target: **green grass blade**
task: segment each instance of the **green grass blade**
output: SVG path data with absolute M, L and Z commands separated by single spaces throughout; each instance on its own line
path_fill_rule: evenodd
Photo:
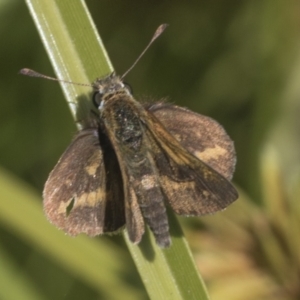
M 182 232 L 179 224 L 175 216 L 170 213 L 169 217 L 172 239 L 172 246 L 164 250 L 157 246 L 152 233 L 148 229 L 139 246 L 133 245 L 130 241 L 127 235 L 125 235 L 127 244 L 143 280 L 145 286 L 151 299 L 168 299 L 177 300 L 181 299 L 198 300 L 205 300 L 209 299 L 205 286 L 197 271 L 193 258 Z
M 77 82 L 90 82 L 97 77 L 107 75 L 112 69 L 105 50 L 97 33 L 83 2 L 69 0 L 59 1 L 27 0 L 31 12 L 50 58 L 58 77 Z M 173 238 L 173 246 L 167 250 L 162 250 L 151 243 L 153 248 L 153 261 L 142 255 L 148 252 L 148 237 L 145 236 L 141 245 L 137 246 L 127 243 L 151 299 L 208 299 L 204 285 L 200 279 L 185 241 L 180 233 L 178 238 Z M 89 110 L 90 97 L 86 88 L 63 84 L 64 92 L 69 102 L 73 101 L 79 96 L 85 98 L 86 108 L 85 117 Z M 177 224 L 174 220 L 171 226 L 174 231 L 181 231 Z M 71 109 L 76 116 L 74 105 Z

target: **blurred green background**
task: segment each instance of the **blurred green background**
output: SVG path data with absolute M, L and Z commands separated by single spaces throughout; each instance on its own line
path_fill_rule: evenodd
M 234 180 L 241 194 L 240 200 L 223 213 L 199 219 L 181 219 L 200 271 L 206 281 L 212 299 L 300 299 L 300 211 L 299 207 L 300 125 L 299 121 L 300 105 L 300 2 L 295 0 L 225 1 L 104 1 L 86 0 L 87 4 L 115 68 L 119 74 L 124 73 L 148 42 L 157 26 L 163 22 L 170 25 L 164 34 L 151 48 L 125 80 L 132 86 L 136 98 L 148 97 L 155 99 L 165 98 L 174 103 L 212 117 L 222 124 L 235 142 L 238 160 Z M 128 295 L 133 299 L 147 299 L 141 280 L 120 236 L 91 239 L 84 237 L 72 239 L 61 234 L 62 248 L 51 243 L 50 235 L 59 232 L 51 226 L 45 231 L 38 222 L 43 222 L 41 192 L 48 175 L 77 130 L 58 84 L 44 80 L 23 77 L 17 74 L 20 68 L 28 67 L 50 76 L 54 73 L 25 3 L 17 0 L 0 0 L 0 57 L 1 61 L 0 144 L 0 276 L 0 299 L 119 299 Z M 67 261 L 62 250 L 69 241 L 75 257 Z M 15 220 L 9 211 L 20 212 Z M 32 226 L 26 227 L 26 219 L 32 220 Z M 91 262 L 80 264 L 88 256 Z M 74 260 L 80 265 L 74 268 Z

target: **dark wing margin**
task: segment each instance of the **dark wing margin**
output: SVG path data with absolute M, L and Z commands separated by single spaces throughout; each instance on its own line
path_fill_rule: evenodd
M 153 114 L 148 112 L 147 121 L 146 120 L 148 138 L 152 140 L 155 145 L 153 153 L 160 175 L 160 179 L 163 190 L 169 203 L 175 212 L 180 215 L 187 215 L 196 216 L 214 213 L 225 208 L 239 197 L 237 192 L 230 182 L 222 175 L 187 150 L 187 145 L 184 146 L 179 142 L 181 135 L 173 129 L 172 135 Z M 198 139 L 200 146 L 202 141 Z M 193 141 L 194 145 L 196 145 L 196 141 Z M 176 122 L 176 117 L 173 121 Z
M 82 233 L 92 236 L 98 235 L 107 232 L 114 231 L 123 226 L 125 222 L 124 209 L 124 203 L 122 202 L 120 210 L 123 211 L 118 220 L 108 222 L 106 218 L 114 218 L 114 216 L 106 212 L 110 206 L 120 206 L 120 203 L 114 205 L 114 201 L 124 201 L 114 197 L 118 190 L 114 191 L 111 187 L 107 186 L 106 169 L 103 151 L 99 138 L 98 128 L 80 130 L 70 145 L 64 153 L 51 173 L 45 185 L 43 194 L 44 198 L 44 210 L 50 222 L 70 235 L 76 235 Z

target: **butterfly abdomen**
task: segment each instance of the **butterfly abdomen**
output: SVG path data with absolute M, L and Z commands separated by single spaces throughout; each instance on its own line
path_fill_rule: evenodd
M 138 202 L 143 216 L 146 222 L 154 234 L 157 244 L 164 248 L 170 246 L 169 226 L 164 201 L 164 196 L 155 175 L 143 175 L 136 189 L 138 197 Z

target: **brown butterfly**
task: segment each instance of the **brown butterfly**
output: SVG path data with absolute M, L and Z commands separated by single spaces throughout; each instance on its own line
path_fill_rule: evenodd
M 92 236 L 119 231 L 125 225 L 132 243 L 139 243 L 143 235 L 146 223 L 154 234 L 157 244 L 161 247 L 168 247 L 171 243 L 166 208 L 168 204 L 178 215 L 197 216 L 214 213 L 225 208 L 239 197 L 237 192 L 230 182 L 234 170 L 236 158 L 233 143 L 224 130 L 216 121 L 184 108 L 164 103 L 143 105 L 134 99 L 127 85 L 122 82 L 122 78 L 112 74 L 103 79 L 97 79 L 92 85 L 95 91 L 94 102 L 98 109 L 98 115 L 89 122 L 89 126 L 78 132 L 74 139 L 50 174 L 44 189 L 44 210 L 49 220 L 59 228 L 71 235 L 82 233 Z

